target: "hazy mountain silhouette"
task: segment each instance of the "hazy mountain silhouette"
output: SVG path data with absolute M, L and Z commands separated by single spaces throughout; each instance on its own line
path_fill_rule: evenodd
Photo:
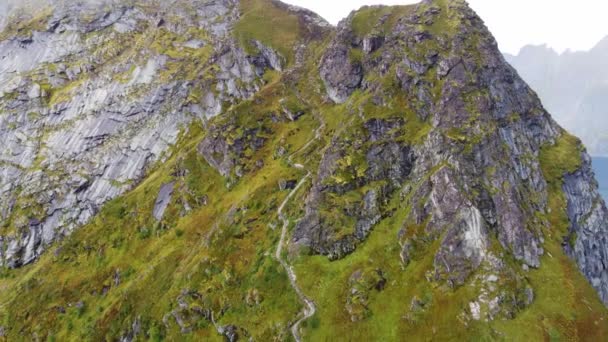
M 561 54 L 546 46 L 524 46 L 517 56 L 505 54 L 506 59 L 517 69 L 520 74 L 538 93 L 548 111 L 552 113 L 555 119 L 573 133 L 581 138 L 593 155 L 608 155 L 608 108 L 608 36 L 587 52 L 575 52 L 567 51 Z

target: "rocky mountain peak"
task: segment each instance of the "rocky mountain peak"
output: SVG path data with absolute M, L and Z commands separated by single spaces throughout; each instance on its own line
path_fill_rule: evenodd
M 596 44 L 592 50 L 593 51 L 596 53 L 601 54 L 605 56 L 608 54 L 608 36 L 606 36 L 597 44 Z
M 586 335 L 599 338 L 608 331 L 607 213 L 583 145 L 554 122 L 535 94 L 505 61 L 487 27 L 463 0 L 427 0 L 413 6 L 370 6 L 353 12 L 335 28 L 308 10 L 269 0 L 180 0 L 172 4 L 145 0 L 106 3 L 88 15 L 72 15 L 74 6 L 89 6 L 72 2 L 31 20 L 7 25 L 0 40 L 0 151 L 0 282 L 0 335 L 54 339 L 191 339 L 315 340 L 350 338 L 376 340 L 423 339 L 543 338 Z

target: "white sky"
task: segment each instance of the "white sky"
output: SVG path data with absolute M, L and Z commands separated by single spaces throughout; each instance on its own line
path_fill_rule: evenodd
M 470 5 L 482 18 L 495 36 L 503 52 L 517 53 L 522 46 L 529 44 L 546 44 L 560 52 L 567 49 L 576 50 L 589 50 L 604 37 L 608 35 L 608 0 L 469 0 Z M 348 15 L 350 11 L 365 5 L 380 4 L 392 5 L 416 3 L 416 0 L 282 0 L 285 2 L 297 5 L 315 11 L 333 24 Z

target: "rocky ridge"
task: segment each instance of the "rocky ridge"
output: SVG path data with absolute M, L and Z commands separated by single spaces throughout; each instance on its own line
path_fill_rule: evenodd
M 0 137 L 7 147 L 1 156 L 2 209 L 0 295 L 0 333 L 11 337 L 120 339 L 163 338 L 285 340 L 311 340 L 350 336 L 395 341 L 402 336 L 444 339 L 600 337 L 608 330 L 607 215 L 583 145 L 554 122 L 535 94 L 506 62 L 481 19 L 461 0 L 427 0 L 412 6 L 366 7 L 354 12 L 334 28 L 310 11 L 269 0 L 182 0 L 172 7 L 150 0 L 141 0 L 86 10 L 86 3 L 60 4 L 7 28 L 0 43 L 2 82 Z M 70 16 L 75 9 L 90 15 Z M 33 317 L 37 308 L 49 308 Z
M 539 95 L 544 105 L 558 123 L 581 139 L 592 156 L 605 156 L 607 152 L 605 137 L 606 99 L 608 78 L 606 55 L 608 55 L 608 36 L 587 51 L 566 51 L 561 54 L 546 46 L 536 46 L 530 45 L 523 47 L 517 55 L 505 54 L 507 61 L 514 66 L 522 77 Z
M 89 221 L 105 202 L 120 195 L 141 181 L 152 164 L 167 158 L 163 156 L 176 141 L 182 128 L 194 120 L 206 120 L 220 113 L 224 104 L 250 98 L 262 84 L 260 78 L 267 69 L 281 70 L 283 62 L 273 50 L 258 42 L 259 55 L 250 56 L 229 37 L 229 29 L 238 18 L 237 3 L 233 1 L 186 2 L 181 6 L 164 7 L 155 2 L 112 6 L 106 12 L 87 8 L 87 3 L 59 3 L 39 21 L 40 29 L 0 42 L 2 95 L 2 133 L 0 140 L 3 144 L 0 209 L 5 232 L 0 240 L 0 263 L 11 268 L 32 262 L 54 241 Z M 179 64 L 195 60 L 193 70 L 180 70 Z M 90 13 L 92 18 L 73 17 L 67 13 Z M 151 12 L 145 7 L 153 4 L 160 7 Z

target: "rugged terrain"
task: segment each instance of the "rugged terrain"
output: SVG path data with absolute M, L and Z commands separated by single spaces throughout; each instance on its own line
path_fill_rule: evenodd
M 535 94 L 507 64 L 480 18 L 461 0 L 427 0 L 411 6 L 361 8 L 334 28 L 312 12 L 270 0 L 179 0 L 171 4 L 152 0 L 126 0 L 98 2 L 55 2 L 20 9 L 6 20 L 0 38 L 0 139 L 5 147 L 0 153 L 0 337 L 9 340 L 340 340 L 466 339 L 529 340 L 598 340 L 608 334 L 608 216 L 583 145 L 554 122 Z
M 589 51 L 567 51 L 561 54 L 546 46 L 526 46 L 516 55 L 505 55 L 507 61 L 513 65 L 527 83 L 536 90 L 544 105 L 557 121 L 568 130 L 580 137 L 593 156 L 608 156 L 608 123 L 607 119 L 608 97 L 608 36 Z

